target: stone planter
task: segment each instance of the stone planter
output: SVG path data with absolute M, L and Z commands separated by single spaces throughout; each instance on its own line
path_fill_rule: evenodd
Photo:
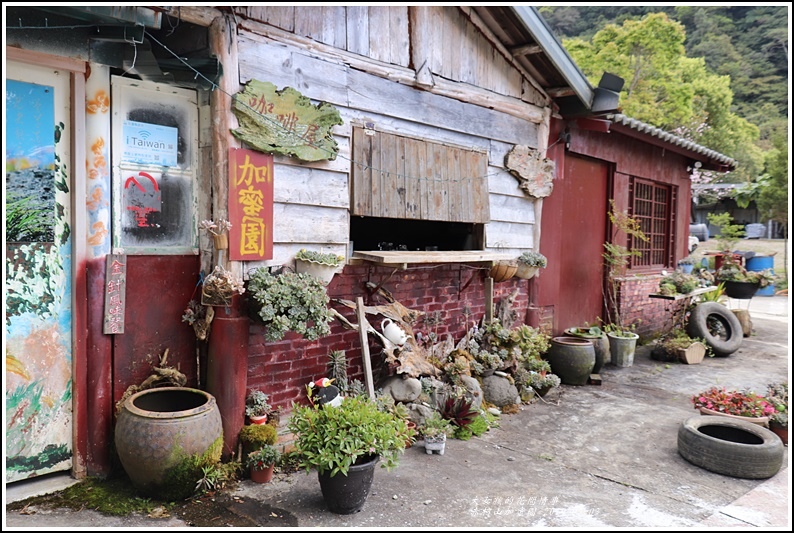
M 425 449 L 427 454 L 431 454 L 436 453 L 440 455 L 444 455 L 445 450 L 446 438 L 446 434 L 441 434 L 443 435 L 429 437 L 427 436 L 424 437 Z

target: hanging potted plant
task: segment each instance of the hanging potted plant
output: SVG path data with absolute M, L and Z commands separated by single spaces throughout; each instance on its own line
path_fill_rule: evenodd
M 344 265 L 345 257 L 332 253 L 326 253 L 302 249 L 295 255 L 296 265 L 296 272 L 309 274 L 314 276 L 323 281 L 325 285 L 329 284 L 341 265 Z
M 251 480 L 258 483 L 266 483 L 271 482 L 275 465 L 280 459 L 281 455 L 277 448 L 272 445 L 266 444 L 248 454 L 246 458 L 245 464 L 249 469 Z
M 375 466 L 382 460 L 381 467 L 390 470 L 398 465 L 398 455 L 404 451 L 408 429 L 405 420 L 386 410 L 381 409 L 376 402 L 365 396 L 344 397 L 338 405 L 317 403 L 309 406 L 294 404 L 288 427 L 294 436 L 294 444 L 299 466 L 307 471 L 316 470 L 323 497 L 330 511 L 339 514 L 349 514 L 360 510 L 365 504 L 373 482 Z
M 521 254 L 517 260 L 517 270 L 514 276 L 523 279 L 531 279 L 538 273 L 539 269 L 547 267 L 547 258 L 541 253 L 534 251 L 529 251 Z
M 272 408 L 268 402 L 269 396 L 261 390 L 255 389 L 251 389 L 246 396 L 245 407 L 245 413 L 251 423 L 257 425 L 266 423 Z
M 266 268 L 258 268 L 249 276 L 248 289 L 252 311 L 257 311 L 252 317 L 265 326 L 265 340 L 272 342 L 282 340 L 289 330 L 302 335 L 308 340 L 315 340 L 330 334 L 330 323 L 333 318 L 332 312 L 328 307 L 330 300 L 327 294 L 325 284 L 319 279 L 306 273 L 283 272 L 279 274 L 273 274 Z
M 207 306 L 231 306 L 233 298 L 235 294 L 242 294 L 245 292 L 244 283 L 241 279 L 228 270 L 217 264 L 211 274 L 205 278 L 202 285 L 201 304 Z

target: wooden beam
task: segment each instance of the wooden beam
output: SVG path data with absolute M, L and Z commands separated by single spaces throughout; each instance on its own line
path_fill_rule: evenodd
M 362 297 L 357 297 L 356 306 L 360 337 L 362 345 L 362 358 L 364 366 L 364 372 L 365 384 L 367 388 L 368 395 L 373 399 L 375 398 L 372 369 L 370 355 L 369 351 L 368 336 L 367 332 L 370 326 L 366 318 L 366 312 L 364 306 Z
M 528 44 L 515 47 L 510 50 L 513 57 L 531 55 L 541 53 L 543 52 L 543 48 L 536 44 Z
M 485 281 L 485 321 L 488 322 L 492 321 L 494 316 L 494 302 L 493 298 L 494 292 L 494 279 L 488 276 Z

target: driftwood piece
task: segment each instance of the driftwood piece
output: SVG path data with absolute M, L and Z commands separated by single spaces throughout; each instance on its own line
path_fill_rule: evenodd
M 358 296 L 357 301 L 357 315 L 360 327 L 358 328 L 362 345 L 362 357 L 364 365 L 365 381 L 368 394 L 373 400 L 375 396 L 371 361 L 370 356 L 368 338 L 367 332 L 369 328 L 369 323 L 367 321 L 362 298 Z
M 131 396 L 138 392 L 149 389 L 169 386 L 174 387 L 184 387 L 187 382 L 187 377 L 175 368 L 166 366 L 169 349 L 167 348 L 160 358 L 159 365 L 153 368 L 154 373 L 148 377 L 139 385 L 132 385 L 127 388 L 121 398 L 116 404 L 116 413 L 120 411 L 125 401 Z
M 427 350 L 418 344 L 415 338 L 412 325 L 423 312 L 410 309 L 395 301 L 387 305 L 361 306 L 365 314 L 380 315 L 390 319 L 404 330 L 408 336 L 406 343 L 401 346 L 395 345 L 373 326 L 367 323 L 367 333 L 373 333 L 375 337 L 382 346 L 386 363 L 398 374 L 406 374 L 411 377 L 428 376 L 437 376 L 440 370 L 428 361 Z M 335 317 L 350 329 L 358 329 L 359 325 L 353 324 L 338 312 L 333 311 Z M 353 309 L 357 309 L 357 304 L 349 300 L 335 299 L 334 303 Z
M 507 329 L 512 329 L 513 325 L 518 319 L 518 315 L 513 307 L 520 291 L 516 288 L 510 295 L 499 301 L 496 307 L 496 318 L 498 318 L 502 326 Z

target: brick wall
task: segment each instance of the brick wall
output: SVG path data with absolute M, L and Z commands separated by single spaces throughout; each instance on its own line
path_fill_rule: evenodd
M 399 302 L 410 309 L 424 312 L 439 318 L 438 324 L 428 325 L 421 318 L 413 325 L 414 331 L 426 335 L 432 331 L 441 339 L 451 334 L 455 341 L 459 340 L 474 323 L 481 320 L 485 312 L 485 280 L 488 270 L 465 264 L 411 265 L 405 270 L 363 264 L 345 266 L 344 271 L 336 275 L 328 287 L 329 297 L 355 302 L 358 296 L 363 297 L 365 305 L 378 305 L 389 303 L 377 296 L 369 299 L 365 284 L 381 285 Z M 331 334 L 315 341 L 307 341 L 301 336 L 289 332 L 282 341 L 270 343 L 263 340 L 264 327 L 252 320 L 249 332 L 248 387 L 259 388 L 269 394 L 271 404 L 282 409 L 283 414 L 289 412 L 293 401 L 306 402 L 305 385 L 312 381 L 327 374 L 328 353 L 333 350 L 343 350 L 348 357 L 348 378 L 363 380 L 362 350 L 358 331 L 346 330 L 339 320 L 331 322 Z M 508 296 L 517 288 L 520 292 L 513 307 L 518 313 L 519 321 L 525 321 L 528 303 L 529 280 L 515 278 L 494 284 L 494 304 Z M 381 346 L 374 340 L 370 340 L 370 352 L 374 371 L 382 370 Z M 332 307 L 353 323 L 358 323 L 354 310 L 331 303 Z M 379 330 L 383 315 L 367 315 L 369 322 Z
M 658 292 L 659 282 L 663 276 L 659 274 L 641 275 L 625 278 L 621 281 L 620 292 L 620 299 L 621 313 L 625 324 L 636 324 L 635 332 L 640 335 L 640 342 L 645 342 L 657 336 L 671 327 L 674 314 L 683 308 L 686 304 L 685 300 L 676 301 L 652 298 L 648 295 Z

